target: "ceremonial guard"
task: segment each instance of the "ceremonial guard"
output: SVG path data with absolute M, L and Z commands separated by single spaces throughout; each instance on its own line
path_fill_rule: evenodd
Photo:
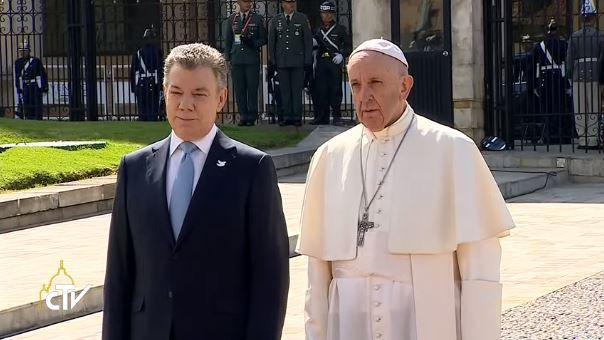
M 330 1 L 325 1 L 320 7 L 322 26 L 315 31 L 314 40 L 317 44 L 314 89 L 315 97 L 315 118 L 312 124 L 329 124 L 330 118 L 330 107 L 331 107 L 334 125 L 341 123 L 341 112 L 340 107 L 342 99 L 342 68 L 351 50 L 351 43 L 349 35 L 345 27 L 335 22 L 336 5 Z
M 44 93 L 48 92 L 48 88 L 47 75 L 42 61 L 38 58 L 31 55 L 30 47 L 28 42 L 24 41 L 19 47 L 20 58 L 15 61 L 15 83 L 18 99 L 17 107 L 18 115 L 25 119 L 31 119 L 42 120 L 43 105 L 42 98 Z
M 240 114 L 239 126 L 253 126 L 257 120 L 258 110 L 258 97 L 260 66 L 260 48 L 267 43 L 267 34 L 263 17 L 252 11 L 252 0 L 237 0 L 239 12 L 234 13 L 224 22 L 223 29 L 225 33 L 225 58 L 230 64 L 235 96 Z
M 569 42 L 567 56 L 567 72 L 572 78 L 572 88 L 576 131 L 579 137 L 578 148 L 583 149 L 598 148 L 598 114 L 601 105 L 600 92 L 598 63 L 600 55 L 604 49 L 604 37 L 596 27 L 597 13 L 593 0 L 585 0 L 582 5 L 581 12 L 583 23 L 581 28 L 572 34 Z
M 539 105 L 539 112 L 546 115 L 541 119 L 547 128 L 547 133 L 550 142 L 557 143 L 569 143 L 573 135 L 571 117 L 569 114 L 569 107 L 571 87 L 565 73 L 566 61 L 567 42 L 560 39 L 557 33 L 557 22 L 553 19 L 548 23 L 546 38 L 542 41 L 535 45 L 532 52 L 535 72 L 535 89 Z
M 282 104 L 283 120 L 278 123 L 282 126 L 287 125 L 301 126 L 303 109 L 302 100 L 302 93 L 304 85 L 305 73 L 312 73 L 312 34 L 307 16 L 302 13 L 296 11 L 296 0 L 282 0 L 282 5 L 284 12 L 274 17 L 270 22 L 268 36 L 269 63 L 276 66 L 279 76 Z
M 155 40 L 157 36 L 153 29 L 147 28 L 144 33 L 143 38 L 145 45 L 141 48 L 133 55 L 132 60 L 130 74 L 131 90 L 136 96 L 138 111 L 138 116 L 140 121 L 157 121 L 159 116 L 160 94 L 162 90 L 163 74 L 163 53 L 159 47 L 157 47 Z

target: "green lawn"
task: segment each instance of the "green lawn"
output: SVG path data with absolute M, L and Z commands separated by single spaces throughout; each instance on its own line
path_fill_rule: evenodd
M 10 149 L 0 154 L 0 191 L 17 190 L 110 174 L 115 172 L 123 155 L 164 138 L 170 133 L 170 126 L 165 122 L 150 123 L 134 122 L 82 122 L 26 121 L 0 118 L 0 144 L 41 141 L 53 141 L 100 140 L 109 142 L 105 149 L 83 149 L 75 151 L 69 151 L 47 148 L 21 149 Z M 222 126 L 221 130 L 231 137 L 242 142 L 264 150 L 295 145 L 309 133 L 305 128 L 297 132 L 291 129 L 279 129 L 272 126 L 260 126 L 252 128 L 243 128 L 231 126 Z

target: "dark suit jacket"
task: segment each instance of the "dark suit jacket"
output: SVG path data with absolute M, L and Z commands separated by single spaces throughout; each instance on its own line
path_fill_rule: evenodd
M 135 339 L 148 340 L 158 339 L 261 340 L 280 339 L 285 315 L 289 279 L 288 238 L 276 173 L 272 160 L 268 155 L 231 139 L 218 131 L 210 150 L 194 193 L 178 239 L 174 241 L 166 199 L 166 168 L 170 142 L 169 138 L 124 157 L 120 167 L 110 230 L 104 297 L 103 340 Z M 227 162 L 223 167 L 216 166 L 219 160 Z

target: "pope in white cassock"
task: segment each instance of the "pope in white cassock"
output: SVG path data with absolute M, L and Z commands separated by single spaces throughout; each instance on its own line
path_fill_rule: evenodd
M 348 71 L 355 107 L 361 124 L 335 137 L 320 147 L 313 157 L 308 174 L 301 219 L 301 230 L 297 251 L 309 257 L 308 281 L 305 311 L 305 327 L 307 340 L 454 340 L 494 340 L 500 337 L 501 292 L 500 273 L 501 250 L 498 238 L 508 235 L 514 224 L 497 185 L 474 142 L 462 133 L 422 117 L 406 101 L 414 82 L 408 71 L 409 66 L 403 52 L 388 40 L 376 39 L 363 42 L 350 56 Z

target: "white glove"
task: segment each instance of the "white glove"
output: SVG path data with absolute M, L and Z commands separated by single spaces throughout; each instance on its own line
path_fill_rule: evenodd
M 344 58 L 343 58 L 342 54 L 338 53 L 333 57 L 332 62 L 337 65 L 341 64 Z
M 313 41 L 313 48 L 318 46 L 318 43 L 316 39 L 314 37 L 312 41 Z

